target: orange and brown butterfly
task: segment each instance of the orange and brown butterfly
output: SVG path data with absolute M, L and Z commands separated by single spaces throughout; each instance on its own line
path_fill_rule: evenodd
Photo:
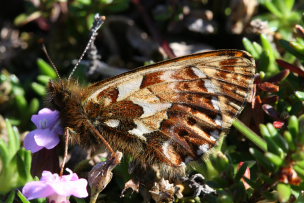
M 166 177 L 183 173 L 187 162 L 199 158 L 216 145 L 221 133 L 226 131 L 231 125 L 233 120 L 243 108 L 246 101 L 251 98 L 255 71 L 255 63 L 251 56 L 245 51 L 233 50 L 219 50 L 194 54 L 173 59 L 142 67 L 106 80 L 96 83 L 88 87 L 81 87 L 74 79 L 62 79 L 49 82 L 49 106 L 53 109 L 60 111 L 62 126 L 70 130 L 70 138 L 72 142 L 77 143 L 85 147 L 98 147 L 105 143 L 112 152 L 117 150 L 132 156 L 142 167 L 156 167 L 160 169 L 161 176 Z

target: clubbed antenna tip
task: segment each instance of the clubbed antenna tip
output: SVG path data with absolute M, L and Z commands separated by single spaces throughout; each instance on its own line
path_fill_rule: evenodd
M 97 13 L 95 16 L 95 17 L 92 28 L 91 29 L 91 36 L 82 54 L 79 59 L 75 65 L 68 78 L 69 81 L 71 77 L 77 68 L 82 59 L 92 43 L 93 43 L 97 35 L 97 32 L 102 25 L 106 19 L 106 17 L 105 16 L 101 16 Z

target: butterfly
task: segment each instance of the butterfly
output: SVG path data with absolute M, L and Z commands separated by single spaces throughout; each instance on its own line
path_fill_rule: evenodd
M 197 159 L 211 150 L 216 144 L 222 132 L 226 132 L 230 127 L 234 118 L 240 113 L 246 102 L 251 100 L 255 70 L 255 63 L 253 59 L 247 52 L 238 50 L 218 50 L 199 53 L 172 59 L 136 69 L 126 73 L 110 78 L 87 87 L 81 87 L 75 79 L 62 79 L 49 82 L 48 104 L 50 108 L 60 111 L 62 125 L 69 130 L 72 143 L 77 143 L 85 147 L 99 147 L 104 143 L 112 153 L 117 150 L 132 156 L 141 167 L 158 167 L 162 176 L 166 177 L 175 174 L 183 173 L 186 165 L 189 161 Z

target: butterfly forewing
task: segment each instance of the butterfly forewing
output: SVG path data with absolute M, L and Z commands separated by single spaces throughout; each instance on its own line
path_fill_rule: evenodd
M 142 160 L 149 153 L 155 155 L 158 159 L 172 166 L 178 166 L 186 160 L 196 158 L 205 153 L 214 146 L 221 132 L 229 128 L 233 120 L 242 109 L 246 101 L 250 98 L 253 85 L 255 66 L 253 59 L 245 52 L 234 50 L 224 50 L 222 51 L 213 51 L 182 57 L 140 68 L 133 71 L 93 85 L 88 88 L 85 102 L 85 109 L 89 109 L 91 115 L 99 125 L 98 129 L 106 136 L 112 136 L 118 139 L 120 144 L 111 143 L 121 150 L 128 151 Z M 132 147 L 138 147 L 138 152 L 134 153 Z

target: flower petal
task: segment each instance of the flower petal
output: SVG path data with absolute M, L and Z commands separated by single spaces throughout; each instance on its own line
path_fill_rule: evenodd
M 59 119 L 58 119 L 57 123 L 54 123 L 56 124 L 52 127 L 52 131 L 56 134 L 59 135 L 63 135 L 64 134 L 64 130 L 62 126 L 61 127 L 61 123 Z
M 57 134 L 48 129 L 38 129 L 35 134 L 34 137 L 36 144 L 39 146 L 46 147 L 44 148 L 50 149 L 54 148 L 60 141 L 60 140 Z
M 70 196 L 72 195 L 81 198 L 89 196 L 86 188 L 87 186 L 87 180 L 83 179 L 78 179 L 80 180 L 69 181 L 65 181 L 49 183 L 53 190 L 58 194 L 64 196 Z
M 44 171 L 42 172 L 42 176 L 40 180 L 41 181 L 50 182 L 55 181 L 59 182 L 60 180 L 60 179 L 59 175 L 55 173 L 56 174 L 53 174 L 49 171 Z
M 47 197 L 53 194 L 54 194 L 54 190 L 49 185 L 42 181 L 32 181 L 34 182 L 30 182 L 25 185 L 22 190 L 22 193 L 30 200 L 38 198 L 42 198 Z
M 56 194 L 48 197 L 48 202 L 53 202 L 58 203 L 56 202 L 61 203 L 70 203 L 70 201 L 68 199 L 69 197 L 58 195 Z
M 53 110 L 46 108 L 44 108 L 40 110 L 37 115 L 33 115 L 31 119 L 34 124 L 35 124 L 37 128 L 43 129 L 47 128 L 51 128 L 58 122 L 59 118 L 59 112 L 55 110 L 56 111 L 51 111 Z
M 71 169 L 67 168 L 66 167 L 66 171 L 67 171 L 71 174 L 67 175 L 63 175 L 61 178 L 62 181 L 74 181 L 79 179 L 78 175 L 75 173 L 73 173 Z
M 79 198 L 83 198 L 88 196 L 87 188 L 87 180 L 78 178 L 77 174 L 70 171 L 70 174 L 65 176 L 61 177 L 57 174 L 53 174 L 48 171 L 43 171 L 41 181 L 34 181 L 26 184 L 23 189 L 23 193 L 28 199 L 32 199 L 44 197 L 48 197 L 50 201 L 56 199 L 61 200 L 65 202 L 69 202 L 68 199 L 71 195 L 75 196 Z
M 34 153 L 42 149 L 44 147 L 37 145 L 37 144 L 34 137 L 36 133 L 36 131 L 37 131 L 39 130 L 34 130 L 32 131 L 26 135 L 25 139 L 24 140 L 24 147 L 28 150 L 32 151 L 32 153 Z

